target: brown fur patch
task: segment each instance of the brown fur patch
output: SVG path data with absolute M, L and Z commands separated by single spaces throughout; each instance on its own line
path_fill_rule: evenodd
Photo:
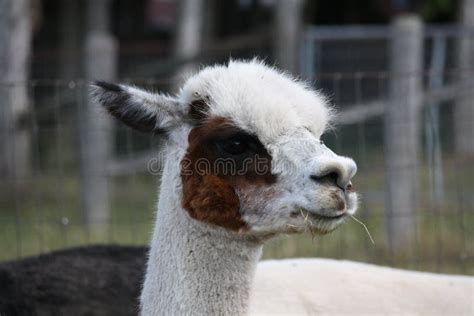
M 248 153 L 243 157 L 227 155 L 215 144 L 241 131 L 225 118 L 213 118 L 202 122 L 199 126 L 192 129 L 188 137 L 189 144 L 187 152 L 181 164 L 181 175 L 183 186 L 183 197 L 182 204 L 192 218 L 236 231 L 247 228 L 245 222 L 241 219 L 239 198 L 236 193 L 236 189 L 245 190 L 247 186 L 264 185 L 269 185 L 277 180 L 271 173 L 271 157 L 262 145 L 258 141 L 252 152 Z M 218 159 L 225 159 L 230 162 L 237 168 L 230 173 L 228 169 L 216 167 Z M 257 166 L 257 159 L 252 158 L 254 154 L 259 157 L 261 165 Z M 208 165 L 209 169 L 202 168 L 201 161 Z M 266 172 L 261 172 L 262 164 L 265 168 Z
M 234 230 L 238 230 L 246 225 L 240 218 L 239 209 L 239 201 L 233 188 L 223 180 L 216 176 L 209 175 L 203 177 L 197 176 L 183 177 L 183 205 L 191 217 L 197 220 L 206 222 Z

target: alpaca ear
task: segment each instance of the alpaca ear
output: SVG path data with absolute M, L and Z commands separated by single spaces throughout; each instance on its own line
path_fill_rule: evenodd
M 101 105 L 113 116 L 128 126 L 141 132 L 148 133 L 165 133 L 183 121 L 184 115 L 180 109 L 178 101 L 168 95 L 151 93 L 131 86 L 114 84 L 102 81 L 96 81 L 91 86 L 91 94 L 95 101 Z

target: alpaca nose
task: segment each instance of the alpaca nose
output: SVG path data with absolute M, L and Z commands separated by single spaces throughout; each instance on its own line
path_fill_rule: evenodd
M 337 186 L 346 191 L 351 191 L 352 187 L 351 178 L 356 174 L 357 170 L 357 166 L 353 160 L 345 157 L 337 157 L 336 159 L 332 159 L 327 161 L 319 161 L 317 170 L 310 175 L 310 178 L 315 181 L 322 183 L 329 183 L 333 185 Z

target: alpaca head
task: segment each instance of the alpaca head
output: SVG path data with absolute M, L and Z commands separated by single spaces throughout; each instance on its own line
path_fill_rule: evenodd
M 142 132 L 162 134 L 169 140 L 168 144 L 180 153 L 180 161 L 176 170 L 180 195 L 177 202 L 183 211 L 195 220 L 241 234 L 259 236 L 302 231 L 308 228 L 314 232 L 327 233 L 342 223 L 346 217 L 354 213 L 357 207 L 357 198 L 350 181 L 356 172 L 356 166 L 352 159 L 336 155 L 321 140 L 321 136 L 327 127 L 332 113 L 323 97 L 303 84 L 257 61 L 245 62 L 230 61 L 228 65 L 205 68 L 186 82 L 176 97 L 146 92 L 129 86 L 97 82 L 93 87 L 93 95 L 111 114 L 127 125 Z

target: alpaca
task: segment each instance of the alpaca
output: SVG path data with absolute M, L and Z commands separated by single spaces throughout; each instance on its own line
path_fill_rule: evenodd
M 101 246 L 95 245 L 61 250 L 33 257 L 7 262 L 0 263 L 0 315 L 112 315 L 116 316 L 125 315 L 135 315 L 138 310 L 138 297 L 143 278 L 148 248 L 144 247 L 120 246 L 113 245 Z
M 249 313 L 263 315 L 286 314 L 290 315 L 319 314 L 331 315 L 352 314 L 379 314 L 471 315 L 474 308 L 472 300 L 474 285 L 472 278 L 457 276 L 399 270 L 360 263 L 327 259 L 288 259 L 263 261 L 258 264 L 250 296 Z M 138 300 L 148 249 L 144 247 L 136 247 L 109 245 L 81 247 L 57 251 L 39 256 L 0 264 L 0 315 L 134 315 L 138 310 Z
M 273 315 L 277 314 L 294 315 L 429 315 L 474 315 L 474 278 L 466 276 L 448 275 L 397 269 L 350 261 L 326 259 L 289 259 L 263 261 L 258 265 L 251 293 L 249 313 L 257 315 Z
M 260 283 L 252 285 L 264 242 L 279 234 L 309 231 L 320 234 L 328 233 L 335 229 L 357 210 L 357 199 L 351 181 L 358 168 L 352 159 L 336 155 L 320 140 L 331 119 L 332 112 L 325 98 L 302 83 L 254 59 L 248 62 L 231 60 L 227 65 L 208 67 L 188 79 L 176 96 L 147 92 L 138 88 L 98 81 L 92 87 L 92 95 L 109 113 L 128 126 L 142 132 L 162 135 L 166 141 L 161 189 L 144 284 L 140 299 L 142 315 L 174 314 L 219 315 L 240 315 L 249 312 L 262 312 L 259 300 L 250 299 L 250 292 L 256 298 L 265 286 L 265 272 L 259 272 L 257 278 Z M 266 289 L 271 301 L 284 304 L 285 298 L 273 291 Z M 297 287 L 282 274 L 283 281 Z

